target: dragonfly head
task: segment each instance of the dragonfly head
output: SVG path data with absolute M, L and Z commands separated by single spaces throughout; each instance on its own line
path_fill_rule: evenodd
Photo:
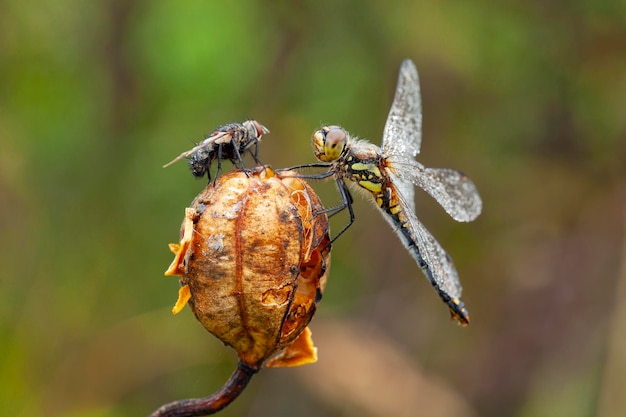
M 313 134 L 312 140 L 314 152 L 317 159 L 323 162 L 330 162 L 336 160 L 341 156 L 345 149 L 348 141 L 348 137 L 346 132 L 342 127 L 332 125 L 330 126 L 324 126 Z

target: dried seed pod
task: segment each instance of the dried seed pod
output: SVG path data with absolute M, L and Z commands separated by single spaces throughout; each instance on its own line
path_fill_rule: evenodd
M 178 312 L 188 303 L 196 317 L 207 330 L 238 352 L 240 362 L 254 370 L 263 366 L 294 366 L 316 361 L 316 355 L 307 326 L 322 295 L 329 267 L 330 257 L 327 216 L 323 214 L 317 215 L 323 208 L 317 196 L 306 183 L 289 172 L 276 173 L 267 166 L 251 172 L 238 170 L 223 175 L 199 194 L 187 210 L 181 230 L 181 243 L 169 245 L 176 257 L 165 275 L 181 275 L 181 290 L 173 312 Z
M 169 244 L 175 258 L 165 274 L 181 276 L 181 288 L 173 312 L 178 313 L 188 303 L 197 318 L 206 329 L 238 352 L 239 360 L 237 368 L 224 386 L 210 397 L 175 401 L 161 406 L 150 417 L 181 417 L 213 414 L 228 405 L 243 391 L 252 376 L 264 365 L 269 367 L 296 366 L 316 361 L 316 353 L 308 326 L 324 289 L 330 262 L 330 243 L 327 218 L 318 197 L 308 185 L 293 172 L 284 171 L 279 174 L 267 166 L 251 171 L 238 170 L 222 175 L 199 194 L 185 213 L 178 244 Z

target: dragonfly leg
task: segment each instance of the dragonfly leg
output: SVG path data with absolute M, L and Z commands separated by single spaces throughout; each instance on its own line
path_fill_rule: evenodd
M 342 179 L 336 178 L 337 185 L 340 193 L 342 197 L 342 204 L 338 206 L 322 210 L 314 214 L 316 216 L 325 213 L 331 212 L 330 217 L 331 217 L 347 208 L 349 213 L 349 221 L 330 241 L 323 249 L 322 252 L 323 252 L 332 246 L 332 245 L 354 222 L 355 217 L 352 206 L 353 200 L 352 196 L 344 181 Z
M 326 169 L 330 168 L 331 164 L 327 163 L 313 163 L 311 164 L 306 164 L 294 166 L 293 167 L 277 169 L 276 172 L 296 170 L 307 168 L 326 168 Z M 311 175 L 299 174 L 297 176 L 298 178 L 309 179 L 324 179 L 334 175 L 334 171 L 329 170 L 321 174 L 315 174 Z
M 316 216 L 321 214 L 330 213 L 327 217 L 332 217 L 347 208 L 349 213 L 349 221 L 339 232 L 335 237 L 333 237 L 326 247 L 330 247 L 332 243 L 348 229 L 354 222 L 355 216 L 352 206 L 353 198 L 346 184 L 342 178 L 338 178 L 334 170 L 330 169 L 329 170 L 320 174 L 314 174 L 310 175 L 302 174 L 297 175 L 297 178 L 308 179 L 325 179 L 332 176 L 335 176 L 335 180 L 343 202 L 340 205 L 322 210 L 313 214 Z M 333 165 L 329 163 L 314 163 L 310 164 L 299 165 L 284 169 L 278 169 L 277 172 L 302 169 L 307 168 L 329 168 Z
M 342 198 L 342 205 L 335 208 L 333 213 L 328 217 L 332 217 L 334 215 L 347 208 L 349 213 L 349 221 L 331 240 L 328 245 L 329 246 L 337 240 L 354 222 L 355 217 L 352 205 L 353 201 L 352 195 L 347 187 L 346 183 L 340 178 L 336 178 L 336 182 L 340 193 Z
M 338 185 L 338 187 L 342 196 L 342 204 L 333 207 L 327 208 L 316 213 L 315 215 L 323 214 L 326 213 L 329 218 L 339 213 L 347 208 L 351 211 L 352 204 L 353 202 L 353 198 L 349 190 L 342 185 Z M 344 190 L 346 194 L 343 194 L 342 190 Z M 351 222 L 346 228 L 351 225 Z

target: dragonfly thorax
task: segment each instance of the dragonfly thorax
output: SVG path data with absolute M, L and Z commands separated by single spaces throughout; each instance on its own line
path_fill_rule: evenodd
M 330 125 L 332 126 L 324 126 L 313 134 L 312 141 L 315 157 L 322 162 L 331 162 L 340 158 L 347 148 L 348 140 L 348 136 L 345 130 L 338 126 Z

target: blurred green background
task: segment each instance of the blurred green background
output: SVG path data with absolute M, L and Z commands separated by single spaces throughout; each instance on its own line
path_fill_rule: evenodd
M 320 362 L 300 368 L 263 370 L 222 416 L 620 416 L 626 408 L 626 307 L 625 205 L 626 187 L 626 3 L 618 1 L 413 2 L 409 1 L 134 1 L 0 1 L 0 339 L 0 416 L 142 416 L 168 401 L 207 395 L 218 389 L 235 367 L 235 354 L 202 329 L 188 309 L 176 317 L 169 312 L 177 296 L 178 280 L 162 275 L 172 259 L 166 244 L 176 241 L 184 210 L 205 182 L 193 179 L 183 162 L 163 170 L 161 166 L 222 123 L 255 118 L 272 130 L 262 141 L 260 158 L 276 168 L 314 162 L 309 137 L 321 123 L 340 124 L 357 136 L 379 143 L 401 61 L 411 57 L 420 71 L 424 116 L 423 165 L 462 169 L 476 182 L 484 201 L 483 215 L 474 223 L 456 224 L 425 194 L 417 191 L 419 217 L 454 258 L 464 285 L 464 299 L 472 315 L 472 324 L 465 329 L 449 323 L 448 313 L 415 264 L 369 201 L 356 197 L 356 224 L 335 244 L 329 285 L 312 327 Z M 332 181 L 314 184 L 328 206 L 339 201 Z M 336 231 L 345 218 L 333 222 Z

